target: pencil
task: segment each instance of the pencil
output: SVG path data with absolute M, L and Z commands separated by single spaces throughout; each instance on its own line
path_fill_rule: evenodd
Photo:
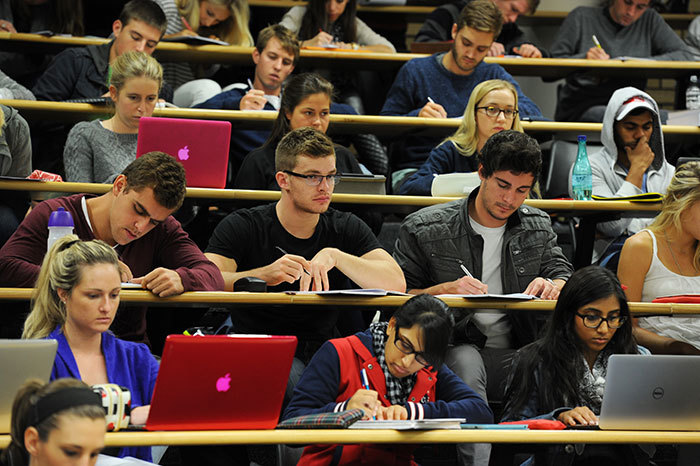
M 186 28 L 187 29 L 192 32 L 195 32 L 192 28 L 188 22 L 183 15 L 182 17 L 181 15 L 181 19 L 184 24 Z

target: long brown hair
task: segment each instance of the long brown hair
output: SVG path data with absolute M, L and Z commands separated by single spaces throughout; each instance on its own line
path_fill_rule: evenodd
M 309 0 L 306 12 L 303 16 L 301 26 L 298 32 L 298 36 L 300 40 L 307 40 L 313 38 L 319 33 L 319 29 L 329 32 L 331 24 L 328 21 L 326 10 L 326 6 L 327 2 L 337 0 Z M 340 23 L 344 36 L 337 38 L 344 42 L 357 42 L 357 37 L 356 18 L 357 0 L 346 0 L 347 4 L 343 13 L 336 21 Z

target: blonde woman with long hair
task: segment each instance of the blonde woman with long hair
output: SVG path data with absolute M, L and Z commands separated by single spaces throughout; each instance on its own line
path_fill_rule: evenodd
M 121 285 L 118 256 L 114 250 L 101 240 L 81 241 L 74 235 L 67 235 L 56 242 L 44 258 L 32 298 L 32 309 L 24 325 L 22 338 L 50 338 L 58 341 L 58 349 L 51 376 L 52 380 L 65 377 L 80 379 L 90 385 L 112 383 L 128 388 L 131 393 L 131 423 L 144 424 L 147 418 L 159 365 L 145 344 L 122 341 L 108 331 L 119 306 Z M 119 456 L 131 456 L 151 461 L 150 447 L 126 447 L 119 450 Z
M 243 46 L 252 46 L 254 42 L 249 29 L 250 12 L 247 0 L 155 0 L 161 7 L 168 21 L 164 39 L 178 36 L 195 35 L 222 40 L 232 45 Z M 221 88 L 212 80 L 198 79 L 210 76 L 217 70 L 219 66 L 203 67 L 196 63 L 163 63 L 165 80 L 175 88 L 173 103 L 182 107 L 189 107 L 206 100 L 221 92 Z
M 511 83 L 501 80 L 488 80 L 477 85 L 471 94 L 458 130 L 432 150 L 428 158 L 421 168 L 401 185 L 399 194 L 430 195 L 432 182 L 436 175 L 457 172 L 474 172 L 479 168 L 478 154 L 490 136 L 503 130 L 510 129 L 523 132 L 518 112 L 518 100 L 517 91 Z
M 697 294 L 700 285 L 700 162 L 689 162 L 678 168 L 667 189 L 663 202 L 661 212 L 650 226 L 627 239 L 622 249 L 618 269 L 619 281 L 627 287 L 626 294 L 630 302 L 649 302 L 658 297 L 687 294 Z M 635 319 L 635 337 L 639 343 L 655 353 L 688 354 L 700 354 L 700 320 L 695 317 L 675 317 L 647 317 Z
M 69 133 L 64 150 L 63 158 L 67 182 L 111 183 L 117 175 L 136 158 L 137 140 L 140 118 L 149 117 L 153 114 L 163 80 L 162 68 L 155 58 L 143 52 L 129 51 L 119 56 L 113 63 L 109 91 L 114 107 L 114 114 L 110 119 L 76 123 Z

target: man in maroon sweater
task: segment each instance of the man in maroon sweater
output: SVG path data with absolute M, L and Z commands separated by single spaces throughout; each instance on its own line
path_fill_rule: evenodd
M 218 268 L 207 259 L 171 214 L 180 207 L 184 199 L 186 181 L 183 167 L 172 156 L 159 152 L 151 152 L 135 160 L 116 178 L 110 191 L 98 197 L 80 194 L 44 201 L 32 210 L 0 251 L 0 287 L 33 287 L 46 251 L 48 232 L 48 220 L 51 212 L 62 206 L 73 216 L 75 234 L 84 240 L 99 239 L 114 247 L 119 256 L 123 281 L 132 281 L 162 297 L 176 295 L 186 291 L 223 290 L 224 282 Z M 140 341 L 145 339 L 146 322 L 145 307 L 132 307 L 120 310 L 113 326 L 114 332 L 122 338 Z

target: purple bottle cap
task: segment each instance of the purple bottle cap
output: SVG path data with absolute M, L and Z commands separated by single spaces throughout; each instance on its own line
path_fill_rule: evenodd
M 74 227 L 74 223 L 71 214 L 62 207 L 58 207 L 57 210 L 53 211 L 50 216 L 48 223 L 48 227 Z
M 585 143 L 587 139 L 586 135 L 579 135 L 577 138 L 579 142 L 584 141 Z

